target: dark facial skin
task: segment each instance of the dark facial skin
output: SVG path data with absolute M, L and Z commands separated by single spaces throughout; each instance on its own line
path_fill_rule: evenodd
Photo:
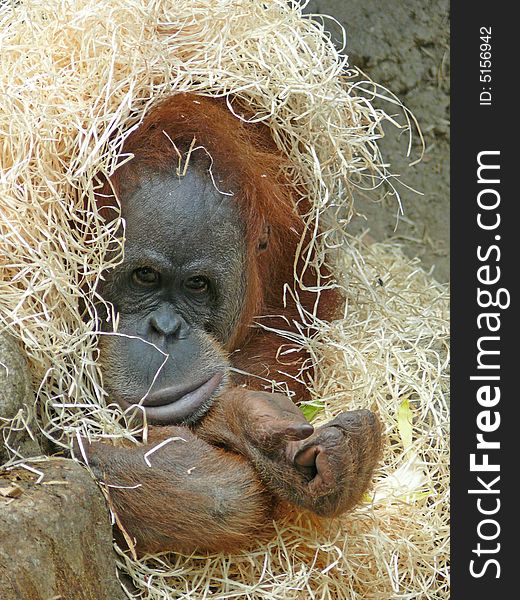
M 103 336 L 100 344 L 105 386 L 111 400 L 119 403 L 125 409 L 139 403 L 145 408 L 148 422 L 161 424 L 172 423 L 195 423 L 209 408 L 213 398 L 225 384 L 228 362 L 223 352 L 239 321 L 246 292 L 245 270 L 246 258 L 245 230 L 232 196 L 219 192 L 206 172 L 194 165 L 181 178 L 174 173 L 143 173 L 138 186 L 123 194 L 122 215 L 126 223 L 123 264 L 107 274 L 99 291 L 104 300 L 113 304 L 119 316 L 116 336 L 111 324 L 104 320 L 101 329 L 110 335 Z

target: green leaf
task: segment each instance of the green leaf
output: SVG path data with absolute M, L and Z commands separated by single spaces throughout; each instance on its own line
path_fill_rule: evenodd
M 412 442 L 412 413 L 410 407 L 408 398 L 405 398 L 402 402 L 398 410 L 398 430 L 405 450 L 411 446 Z
M 425 491 L 423 492 L 416 492 L 412 494 L 411 493 L 411 498 L 415 500 L 420 500 L 424 498 L 427 498 L 433 495 L 431 491 Z
M 302 405 L 301 404 L 300 409 L 304 416 L 309 422 L 313 420 L 316 415 L 323 410 L 324 406 L 324 402 L 316 400 L 311 403 Z
M 365 492 L 362 497 L 362 503 L 369 504 L 373 503 L 374 497 L 371 493 Z

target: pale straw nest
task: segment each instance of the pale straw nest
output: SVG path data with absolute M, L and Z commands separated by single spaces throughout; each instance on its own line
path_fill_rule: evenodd
M 347 298 L 344 318 L 329 325 L 301 312 L 302 335 L 294 340 L 310 350 L 317 368 L 308 384 L 315 405 L 304 409 L 319 423 L 346 409 L 365 407 L 378 411 L 386 434 L 385 454 L 374 485 L 359 508 L 345 518 L 318 526 L 308 515 L 277 523 L 278 536 L 262 549 L 234 556 L 190 557 L 169 554 L 138 561 L 120 553 L 121 568 L 130 574 L 141 598 L 415 598 L 448 598 L 448 491 L 449 441 L 447 397 L 448 331 L 448 292 L 393 246 L 367 245 L 346 235 L 353 191 L 385 185 L 395 192 L 377 147 L 383 121 L 394 119 L 375 107 L 379 96 L 399 102 L 353 70 L 325 34 L 321 21 L 303 16 L 298 2 L 243 0 L 24 0 L 0 3 L 0 329 L 19 338 L 29 358 L 37 394 L 32 416 L 22 411 L 12 421 L 0 420 L 0 429 L 8 448 L 10 430 L 34 426 L 60 446 L 68 447 L 75 432 L 98 437 L 132 437 L 138 430 L 128 428 L 117 407 L 107 404 L 96 362 L 97 328 L 93 299 L 100 273 L 109 266 L 107 249 L 122 247 L 115 235 L 120 220 L 104 223 L 94 203 L 94 175 L 111 173 L 123 141 L 152 105 L 169 94 L 180 92 L 233 97 L 268 124 L 278 148 L 290 159 L 292 180 L 299 190 L 303 183 L 313 206 L 308 225 L 320 224 L 323 233 L 315 237 L 316 261 L 330 261 Z M 27 460 L 12 448 L 8 467 Z M 91 318 L 80 317 L 80 298 Z M 404 126 L 409 125 L 407 112 L 400 106 Z

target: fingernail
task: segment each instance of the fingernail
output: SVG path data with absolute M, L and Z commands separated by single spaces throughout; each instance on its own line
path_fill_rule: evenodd
M 298 423 L 300 424 L 295 424 L 288 427 L 286 431 L 288 435 L 294 436 L 298 439 L 304 439 L 310 436 L 314 432 L 314 428 L 311 424 L 307 423 Z

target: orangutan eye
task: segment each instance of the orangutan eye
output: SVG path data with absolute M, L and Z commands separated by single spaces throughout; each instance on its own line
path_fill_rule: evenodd
M 157 271 L 150 267 L 144 267 L 136 269 L 132 272 L 132 278 L 135 283 L 140 286 L 150 287 L 155 286 L 159 283 L 160 279 L 160 275 Z
M 184 283 L 184 287 L 191 292 L 199 294 L 207 292 L 209 289 L 209 281 L 207 277 L 197 275 L 187 278 Z

